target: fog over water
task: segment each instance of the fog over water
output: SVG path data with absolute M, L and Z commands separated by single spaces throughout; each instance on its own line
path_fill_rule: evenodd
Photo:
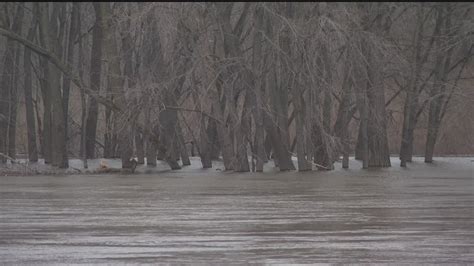
M 313 263 L 317 262 L 340 263 L 380 263 L 384 262 L 409 263 L 474 263 L 474 191 L 473 158 L 437 158 L 434 165 L 423 164 L 420 157 L 406 169 L 395 167 L 379 170 L 361 170 L 358 162 L 351 160 L 351 170 L 342 170 L 338 162 L 336 171 L 290 172 L 277 172 L 268 163 L 266 172 L 252 174 L 222 173 L 218 162 L 213 169 L 202 170 L 197 159 L 193 159 L 192 166 L 179 171 L 162 171 L 138 175 L 0 177 L 0 264 L 63 263 L 153 263 L 161 262 L 190 263 Z M 392 165 L 400 164 L 397 158 L 392 158 Z M 142 166 L 137 170 L 145 172 L 147 166 Z

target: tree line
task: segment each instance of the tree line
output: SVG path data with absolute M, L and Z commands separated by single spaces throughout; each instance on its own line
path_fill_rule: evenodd
M 462 97 L 464 88 L 460 84 L 472 75 L 473 35 L 473 3 L 191 3 L 87 3 L 0 3 L 0 57 L 0 165 L 16 155 L 17 120 L 27 121 L 28 161 L 35 162 L 40 157 L 53 166 L 67 169 L 69 156 L 80 156 L 87 168 L 87 158 L 121 158 L 123 168 L 133 167 L 131 158 L 136 156 L 139 163 L 154 166 L 158 160 L 165 160 L 173 170 L 190 164 L 189 156 L 199 155 L 203 168 L 212 168 L 212 160 L 222 159 L 225 169 L 241 172 L 263 171 L 263 165 L 271 159 L 280 170 L 331 170 L 342 155 L 342 167 L 349 168 L 349 154 L 363 162 L 363 167 L 391 167 L 387 130 L 392 114 L 386 109 L 398 99 L 403 103 L 401 126 L 400 160 L 403 167 L 412 161 L 415 129 L 422 116 L 427 116 L 425 162 L 432 162 L 439 131 L 453 98 Z M 17 116 L 20 101 L 25 105 L 25 117 Z M 71 104 L 80 105 L 80 113 L 72 112 Z M 71 144 L 77 134 L 80 142 Z M 297 167 L 293 164 L 292 156 L 297 158 Z M 105 119 L 100 119 L 102 109 Z

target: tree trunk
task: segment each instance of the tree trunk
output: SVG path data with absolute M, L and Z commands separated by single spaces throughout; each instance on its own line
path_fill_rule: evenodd
M 99 95 L 101 83 L 102 59 L 103 40 L 104 22 L 104 6 L 109 3 L 101 3 L 95 2 L 93 4 L 96 18 L 92 36 L 92 49 L 91 56 L 90 79 L 90 87 L 95 95 L 89 96 L 89 107 L 86 125 L 86 152 L 87 158 L 96 158 L 95 147 L 98 113 L 98 103 L 95 96 Z
M 144 107 L 145 117 L 144 133 L 145 145 L 145 150 L 146 162 L 148 166 L 156 166 L 157 164 L 157 153 L 156 155 L 157 147 L 158 137 L 154 137 L 152 134 L 154 132 L 158 132 L 158 130 L 154 130 L 152 131 L 151 119 L 150 114 L 151 112 L 149 99 L 147 98 L 145 101 Z
M 218 124 L 217 127 L 217 134 L 219 141 L 219 143 L 222 148 L 222 154 L 224 166 L 225 170 L 233 170 L 234 168 L 233 163 L 233 159 L 232 161 L 234 151 L 233 147 L 233 143 L 231 135 L 232 132 L 228 129 L 228 126 L 222 124 Z M 215 114 L 221 113 L 217 111 L 216 111 Z M 216 117 L 220 118 L 219 116 Z M 223 121 L 222 118 L 221 121 Z
M 51 93 L 51 108 L 52 114 L 51 133 L 52 143 L 51 141 L 52 157 L 52 165 L 61 168 L 68 168 L 66 130 L 65 117 L 63 103 L 61 84 L 61 77 L 62 73 L 60 69 L 55 66 L 51 66 L 48 77 Z M 64 41 L 60 38 L 55 39 L 59 31 L 58 19 L 61 14 L 61 9 L 65 3 L 53 3 L 53 10 L 50 21 L 49 32 L 49 45 L 46 47 L 53 47 L 53 50 L 58 58 L 61 58 L 62 51 L 61 42 Z
M 104 149 L 103 154 L 104 158 L 113 158 L 115 157 L 113 145 L 112 140 L 113 139 L 112 135 L 114 130 L 113 130 L 111 118 L 112 111 L 110 108 L 106 108 L 105 113 L 105 124 L 106 128 L 104 136 Z
M 41 87 L 43 107 L 43 127 L 41 131 L 42 147 L 42 152 L 44 159 L 45 164 L 50 164 L 52 160 L 51 141 L 52 141 L 51 136 L 51 99 L 49 87 L 49 82 L 47 81 L 49 74 L 49 65 L 47 60 L 43 58 L 40 58 L 40 64 L 42 68 L 43 72 L 43 76 L 40 83 Z
M 272 152 L 272 141 L 269 134 L 268 135 L 268 131 L 265 135 L 264 140 L 265 159 L 265 163 L 267 163 L 269 159 L 270 159 L 273 157 Z M 263 119 L 264 123 L 264 127 L 265 125 L 265 114 Z
M 391 167 L 386 127 L 386 120 L 385 101 L 383 83 L 381 79 L 381 74 L 380 69 L 382 68 L 375 59 L 372 51 L 369 51 L 369 80 L 367 92 L 367 96 L 369 109 L 368 118 L 367 133 L 369 137 L 368 139 L 369 157 L 368 167 Z
M 11 77 L 13 74 L 13 66 L 14 62 L 13 53 L 14 46 L 13 45 L 13 41 L 7 40 L 7 48 L 3 57 L 3 70 L 1 82 L 0 91 L 1 95 L 8 96 L 11 85 Z M 9 99 L 5 100 L 0 101 L 0 153 L 7 154 L 8 127 L 9 120 L 9 116 L 8 114 L 10 107 Z M 7 159 L 6 157 L 0 156 L 0 162 L 6 163 Z
M 412 162 L 413 147 L 413 143 L 414 133 L 416 121 L 416 113 L 418 109 L 417 98 L 412 92 L 408 92 L 405 100 L 404 113 L 404 119 L 402 131 L 402 139 L 401 143 L 400 154 L 401 166 L 404 167 L 406 166 L 406 162 Z
M 176 124 L 176 133 L 178 138 L 179 150 L 180 155 L 183 167 L 184 166 L 186 166 L 191 165 L 191 164 L 188 153 L 186 147 L 184 138 L 182 130 L 180 125 L 179 120 L 178 120 Z
M 44 151 L 45 163 L 49 163 L 60 168 L 67 168 L 68 164 L 66 140 L 66 126 L 64 122 L 63 104 L 61 86 L 61 72 L 55 65 L 48 60 L 43 59 L 43 63 L 44 79 L 42 84 L 44 108 Z M 61 48 L 61 40 L 57 38 L 59 29 L 58 22 L 61 6 L 64 3 L 54 3 L 52 9 L 51 15 L 49 15 L 49 3 L 39 4 L 40 8 L 40 40 L 43 46 L 52 51 L 55 57 L 61 58 L 62 49 Z
M 236 146 L 234 150 L 235 152 L 235 158 L 234 171 L 239 172 L 249 172 L 250 170 L 248 158 L 248 139 L 247 135 L 249 130 L 250 130 L 248 116 L 248 109 L 247 107 L 248 97 L 245 89 L 240 94 L 237 100 L 237 106 L 236 110 L 239 114 L 237 118 L 235 134 L 235 142 L 234 142 Z
M 208 136 L 206 128 L 205 118 L 202 114 L 200 120 L 200 134 L 199 149 L 198 151 L 201 158 L 202 167 L 205 168 L 212 168 L 211 152 L 209 136 Z M 212 120 L 210 118 L 208 122 L 209 124 Z
M 166 156 L 166 146 L 159 141 L 163 141 L 158 139 L 157 144 L 156 159 L 161 161 L 165 160 Z
M 308 171 L 312 170 L 312 166 L 310 161 L 308 161 L 307 156 L 309 155 L 306 148 L 308 144 L 306 135 L 307 133 L 304 126 L 305 116 L 303 102 L 301 98 L 301 92 L 299 89 L 295 89 L 295 93 L 293 97 L 293 101 L 295 105 L 295 111 L 297 112 L 296 121 L 296 143 L 298 166 L 298 171 Z
M 309 90 L 303 91 L 300 84 L 304 84 L 301 81 L 300 75 L 296 75 L 294 78 L 299 82 L 293 82 L 292 95 L 292 99 L 296 123 L 295 134 L 297 162 L 298 162 L 298 171 L 312 171 L 312 165 L 311 161 L 313 156 L 313 148 L 310 133 L 313 126 L 313 118 L 311 117 L 312 111 L 312 91 Z
M 420 84 L 420 79 L 424 64 L 428 62 L 428 58 L 435 38 L 439 38 L 439 32 L 441 28 L 441 24 L 444 19 L 442 11 L 437 14 L 436 22 L 431 39 L 427 47 L 423 46 L 423 40 L 426 39 L 423 26 L 425 17 L 423 3 L 418 3 L 416 13 L 417 28 L 413 37 L 413 55 L 410 57 L 413 58 L 411 73 L 412 73 L 408 81 L 406 92 L 406 96 L 404 108 L 404 115 L 402 133 L 402 139 L 400 149 L 400 159 L 402 167 L 406 167 L 406 163 L 412 161 L 413 151 L 414 132 L 417 122 L 417 114 L 419 111 L 419 96 L 422 91 L 422 87 L 426 84 Z
M 252 77 L 255 81 L 255 88 L 253 104 L 254 111 L 252 112 L 255 125 L 255 132 L 254 143 L 256 162 L 255 168 L 256 172 L 263 172 L 263 167 L 266 160 L 267 161 L 264 144 L 264 129 L 263 112 L 264 108 L 263 101 L 263 95 L 265 87 L 264 78 Z M 266 65 L 266 57 L 263 53 L 263 35 L 265 19 L 265 10 L 261 4 L 257 6 L 255 13 L 256 27 L 259 30 L 255 32 L 254 41 L 253 67 L 254 67 L 257 74 L 263 77 L 264 73 L 263 72 Z
M 221 36 L 218 38 L 223 47 L 222 59 L 234 61 L 234 63 L 223 67 L 224 70 L 220 76 L 220 85 L 224 91 L 223 103 L 224 115 L 224 121 L 228 120 L 231 126 L 228 130 L 232 136 L 233 142 L 233 164 L 232 166 L 235 171 L 244 172 L 250 171 L 248 160 L 247 146 L 248 144 L 247 132 L 249 128 L 248 123 L 248 97 L 246 85 L 244 81 L 247 76 L 246 72 L 243 68 L 240 61 L 242 54 L 240 39 L 240 35 L 235 29 L 242 23 L 243 13 L 235 28 L 233 28 L 230 18 L 235 3 L 216 3 L 218 17 L 217 22 L 220 28 Z
M 271 113 L 276 115 L 273 117 L 265 116 L 267 133 L 269 134 L 272 141 L 272 147 L 275 153 L 276 163 L 281 171 L 296 170 L 291 157 L 288 130 L 288 87 L 286 87 L 282 84 L 277 84 L 277 75 L 276 71 L 277 63 L 277 57 L 269 52 L 268 58 L 269 62 L 269 72 L 266 76 L 266 95 L 270 95 L 270 103 Z M 265 32 L 268 39 L 273 40 L 274 36 L 272 22 L 269 16 L 266 16 L 267 20 L 265 22 Z
M 356 62 L 360 62 L 354 69 L 354 85 L 356 90 L 357 100 L 357 105 L 360 115 L 359 132 L 358 141 L 356 149 L 356 159 L 360 158 L 363 163 L 363 169 L 367 169 L 369 164 L 369 158 L 368 135 L 368 112 L 367 87 L 367 81 L 363 78 L 367 76 L 367 68 L 365 64 L 361 64 L 362 59 L 359 58 L 356 51 L 351 51 L 351 56 L 356 57 L 351 59 L 353 63 Z M 360 46 L 363 47 L 363 44 Z
M 219 160 L 220 148 L 218 137 L 217 134 L 217 123 L 214 119 L 209 119 L 207 125 L 207 130 L 206 128 L 208 138 L 210 143 L 210 148 L 211 160 Z M 192 146 L 194 147 L 194 143 L 192 143 L 193 145 Z
M 272 143 L 272 147 L 275 153 L 274 154 L 277 160 L 280 171 L 296 170 L 292 161 L 289 144 L 288 127 L 288 117 L 287 104 L 288 102 L 287 89 L 279 89 L 276 91 L 275 79 L 276 75 L 274 71 L 270 70 L 271 76 L 270 74 L 267 80 L 267 94 L 272 95 L 270 100 L 271 104 L 272 112 L 276 114 L 274 119 L 266 115 L 267 119 L 266 120 L 266 130 L 270 137 Z
M 356 86 L 359 87 L 359 111 L 361 115 L 362 142 L 363 152 L 363 168 L 374 167 L 390 167 L 390 159 L 386 129 L 386 117 L 384 91 L 384 86 L 382 81 L 383 65 L 380 63 L 383 56 L 375 46 L 374 48 L 374 43 L 367 40 L 366 36 L 358 36 L 355 38 L 360 39 L 361 55 L 365 58 L 358 58 L 357 55 L 353 63 L 356 67 L 357 71 L 354 75 L 357 81 Z M 375 33 L 380 34 L 382 14 L 376 14 L 375 18 L 371 21 L 374 15 L 369 7 L 375 4 L 365 4 L 366 9 L 364 11 L 366 14 L 363 26 L 368 29 L 373 26 Z
M 137 152 L 138 164 L 144 164 L 145 159 L 144 138 L 143 132 L 142 132 L 141 128 L 136 128 L 135 141 Z
M 31 55 L 30 48 L 24 47 L 24 60 L 23 64 L 24 68 L 24 89 L 25 111 L 25 115 L 27 126 L 28 153 L 28 158 L 30 162 L 38 162 L 38 157 L 36 135 L 35 111 L 33 106 L 32 83 Z M 33 41 L 34 36 L 36 31 L 36 26 L 35 15 L 27 35 L 27 40 Z
M 315 164 L 317 164 L 319 170 L 333 170 L 334 166 L 333 165 L 332 146 L 330 146 L 329 137 L 323 128 L 322 122 L 321 120 L 316 122 L 313 126 L 312 135 L 312 140 L 314 147 L 313 151 L 314 155 L 313 160 Z
M 440 51 L 437 56 L 435 72 L 435 81 L 430 92 L 431 102 L 430 100 L 429 110 L 428 125 L 425 149 L 425 163 L 432 163 L 433 161 L 434 150 L 439 130 L 444 113 L 442 113 L 442 107 L 444 99 L 446 98 L 445 93 L 448 81 L 449 70 L 451 66 L 451 60 L 453 52 L 453 45 L 447 51 L 443 51 L 443 47 L 448 45 L 440 40 L 438 43 L 438 47 Z M 445 21 L 445 36 L 453 37 L 449 35 L 452 34 L 451 17 L 452 13 L 450 8 L 446 5 L 447 15 Z M 468 60 L 467 57 L 460 69 L 459 74 L 454 82 L 455 84 L 453 88 L 456 86 L 461 74 L 465 67 Z
M 439 107 L 435 104 L 430 104 L 428 127 L 428 128 L 425 147 L 425 162 L 428 163 L 432 163 L 433 161 L 434 149 L 440 125 L 440 121 L 438 120 L 437 115 L 439 115 Z
M 342 91 L 341 100 L 336 120 L 333 131 L 340 141 L 340 147 L 343 158 L 342 163 L 342 168 L 346 169 L 349 168 L 349 153 L 350 149 L 349 130 L 349 124 L 351 120 L 352 116 L 356 109 L 357 108 L 352 108 L 353 101 L 351 96 L 352 92 L 352 81 L 350 77 L 351 76 L 349 64 L 350 62 L 348 57 L 346 63 L 344 67 L 344 78 L 342 86 Z
M 165 148 L 165 160 L 169 165 L 172 170 L 176 170 L 181 169 L 181 167 L 176 160 L 179 158 L 179 150 L 178 137 L 176 133 L 176 124 L 178 119 L 176 110 L 165 109 L 160 112 L 159 116 L 160 124 L 160 145 L 163 145 Z
M 21 50 L 19 46 L 15 50 L 15 71 L 13 71 L 12 85 L 10 92 L 10 106 L 9 115 L 8 138 L 8 155 L 15 160 L 16 156 L 16 138 L 17 116 L 17 112 L 18 100 L 19 94 L 18 96 L 19 81 L 20 71 L 19 73 L 20 66 L 20 62 Z
M 157 150 L 155 142 L 149 141 L 148 141 L 146 145 L 146 161 L 148 166 L 156 166 L 157 164 L 157 157 L 156 150 Z
M 116 23 L 114 20 L 111 8 L 109 3 L 100 3 L 97 12 L 103 17 L 99 20 L 103 23 L 102 28 L 106 34 L 103 39 L 105 57 L 109 63 L 108 91 L 114 92 L 113 102 L 118 106 L 120 110 L 126 110 L 128 106 L 125 96 L 124 82 L 122 75 L 120 64 L 120 55 L 115 37 Z M 117 140 L 119 144 L 120 157 L 122 162 L 122 169 L 134 169 L 136 163 L 132 161 L 133 153 L 133 125 L 139 115 L 133 113 L 129 114 L 123 111 L 115 110 L 113 114 L 115 118 L 113 119 L 114 129 L 119 129 L 117 133 Z M 93 3 L 97 6 L 99 4 Z
M 0 100 L 0 153 L 9 154 L 10 157 L 15 158 L 15 146 L 16 136 L 15 132 L 16 128 L 17 90 L 16 83 L 18 72 L 14 70 L 18 68 L 19 58 L 19 49 L 15 47 L 15 43 L 12 39 L 7 39 L 6 49 L 3 58 L 3 70 L 0 87 L 0 94 L 8 100 Z M 24 11 L 24 2 L 18 5 L 18 6 L 13 19 L 13 23 L 11 27 L 12 32 L 19 34 L 21 33 L 21 27 Z M 1 155 L 0 162 L 6 163 L 6 158 Z
M 362 136 L 363 132 L 362 131 L 362 127 L 359 126 L 358 131 L 357 137 L 357 141 L 355 149 L 355 159 L 358 160 L 363 160 L 363 141 Z M 359 105 L 358 107 L 359 115 L 361 115 L 360 111 Z M 360 118 L 359 125 L 362 121 L 362 118 Z
M 358 96 L 357 103 L 359 111 L 360 117 L 359 129 L 358 146 L 360 150 L 360 159 L 362 160 L 364 169 L 367 169 L 369 164 L 369 159 L 368 136 L 368 110 L 367 112 L 368 106 L 367 99 L 365 91 L 366 89 L 362 83 L 358 82 L 355 84 L 358 90 L 357 94 Z
M 77 18 L 79 10 L 79 3 L 72 2 L 72 8 L 70 22 L 69 34 L 67 42 L 67 50 L 65 60 L 63 60 L 67 62 L 67 65 L 71 70 L 74 62 L 74 42 L 76 38 L 77 34 L 77 25 L 78 21 Z M 64 119 L 66 126 L 66 139 L 68 139 L 68 117 L 70 92 L 71 78 L 66 74 L 63 79 L 63 107 Z
M 85 92 L 85 88 L 81 86 L 80 88 L 81 110 L 81 131 L 80 152 L 80 156 L 83 162 L 84 169 L 88 168 L 87 156 L 85 151 L 86 149 L 86 132 L 87 110 L 87 105 Z M 83 58 L 84 59 L 83 43 L 82 39 L 79 40 L 78 55 L 78 68 L 79 76 L 80 80 L 83 80 L 84 72 Z M 77 8 L 77 31 L 81 36 L 81 15 L 80 6 L 78 3 Z

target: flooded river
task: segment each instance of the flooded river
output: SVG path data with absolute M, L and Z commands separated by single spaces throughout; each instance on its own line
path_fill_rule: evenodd
M 223 173 L 215 169 L 201 170 L 197 161 L 194 167 L 175 172 L 165 172 L 138 175 L 0 177 L 0 264 L 105 263 L 210 263 L 223 265 L 231 263 L 383 263 L 387 262 L 408 263 L 444 263 L 457 264 L 474 263 L 474 195 L 473 158 L 438 158 L 436 165 L 426 165 L 419 158 L 407 169 L 394 168 L 388 169 L 364 171 L 353 161 L 350 170 L 337 169 L 331 172 L 283 173 L 275 172 L 271 169 L 261 174 Z M 398 159 L 392 158 L 393 165 L 398 164 Z

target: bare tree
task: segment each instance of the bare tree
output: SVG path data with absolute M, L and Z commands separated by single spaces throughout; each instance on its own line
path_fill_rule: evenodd
M 134 169 L 136 155 L 140 164 L 157 165 L 157 160 L 165 160 L 172 170 L 191 164 L 195 147 L 204 169 L 213 167 L 213 160 L 222 159 L 225 170 L 262 172 L 269 159 L 282 171 L 295 170 L 294 156 L 301 171 L 332 169 L 342 153 L 342 168 L 349 168 L 349 155 L 355 151 L 355 159 L 363 159 L 363 168 L 391 166 L 389 151 L 397 152 L 394 141 L 400 144 L 401 165 L 405 167 L 424 144 L 426 162 L 432 162 L 439 133 L 445 128 L 446 113 L 454 115 L 453 101 L 467 101 L 461 97 L 469 89 L 464 85 L 471 79 L 472 37 L 471 23 L 472 3 L 282 3 L 39 3 L 1 3 L 0 29 L 2 52 L 0 83 L 0 150 L 2 163 L 15 156 L 23 146 L 27 146 L 30 162 L 43 156 L 47 164 L 64 168 L 68 166 L 68 155 L 80 154 L 83 159 L 102 156 L 97 152 L 103 147 L 103 156 L 109 158 L 121 157 L 123 168 Z M 27 123 L 27 145 L 16 146 L 18 129 L 23 120 Z M 24 90 L 25 117 L 17 117 L 20 87 Z M 426 143 L 420 143 L 416 138 L 426 130 Z

